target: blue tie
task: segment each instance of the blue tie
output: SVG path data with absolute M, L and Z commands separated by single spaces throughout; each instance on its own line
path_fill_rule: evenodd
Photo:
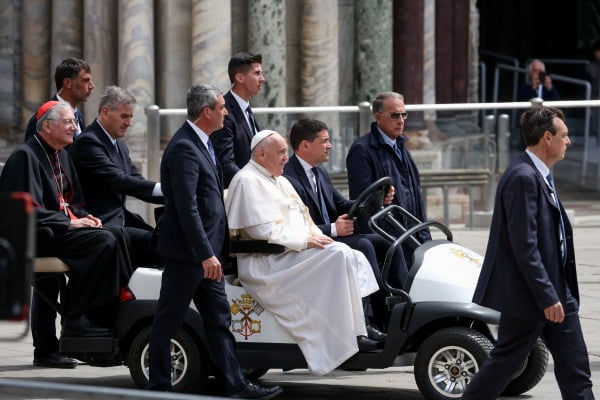
M 248 106 L 246 109 L 247 114 L 250 128 L 253 136 L 257 131 L 258 130 L 251 107 L 248 104 Z
M 77 132 L 76 132 L 75 136 L 78 136 L 81 132 L 81 127 L 79 122 L 81 117 L 80 111 L 76 109 L 74 113 L 75 120 L 77 128 Z
M 210 156 L 214 164 L 216 165 L 216 158 L 213 146 L 211 141 L 210 138 L 207 142 L 207 148 Z
M 321 213 L 325 224 L 331 224 L 330 219 L 327 210 L 322 191 L 321 185 L 319 179 L 318 171 L 317 167 L 312 167 L 312 171 L 315 177 L 315 185 L 320 204 Z
M 401 150 L 398 145 L 399 144 L 395 143 L 394 144 L 392 147 L 395 153 L 402 162 L 402 154 Z
M 553 180 L 551 173 L 546 176 L 546 177 L 552 191 L 554 195 L 554 199 L 559 209 L 560 217 L 560 232 L 561 238 L 560 238 L 562 258 L 563 260 L 563 266 L 566 261 L 566 235 L 564 223 L 561 210 L 560 209 L 560 203 L 557 191 L 556 192 Z

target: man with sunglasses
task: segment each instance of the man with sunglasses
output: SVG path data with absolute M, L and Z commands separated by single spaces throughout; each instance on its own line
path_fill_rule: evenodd
M 355 199 L 372 183 L 383 177 L 389 176 L 395 189 L 392 203 L 401 206 L 422 221 L 426 220 L 424 203 L 421 193 L 419 173 L 416 165 L 405 145 L 408 138 L 403 135 L 405 121 L 407 117 L 403 96 L 395 92 L 383 92 L 376 97 L 372 104 L 372 110 L 375 121 L 371 126 L 371 131 L 354 142 L 349 150 L 346 161 L 350 198 Z M 403 245 L 404 258 L 409 269 L 412 256 L 412 248 Z M 432 239 L 428 230 L 422 230 L 415 235 L 422 242 Z M 357 223 L 358 230 L 362 233 L 367 233 L 371 232 L 366 220 Z M 399 217 L 407 228 L 415 224 Z

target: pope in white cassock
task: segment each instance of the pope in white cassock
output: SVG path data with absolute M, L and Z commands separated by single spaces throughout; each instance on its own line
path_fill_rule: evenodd
M 252 155 L 251 161 L 235 175 L 230 185 L 225 206 L 232 236 L 238 236 L 242 239 L 260 239 L 285 246 L 286 252 L 279 254 L 238 254 L 238 275 L 245 289 L 267 310 L 272 313 L 282 326 L 294 337 L 306 360 L 311 373 L 321 375 L 328 373 L 360 350 L 356 338 L 367 340 L 362 298 L 378 290 L 378 284 L 370 266 L 363 254 L 322 234 L 313 222 L 305 206 L 288 180 L 282 176 L 283 167 L 288 158 L 286 141 L 281 135 L 273 131 L 261 131 L 255 135 L 251 143 Z

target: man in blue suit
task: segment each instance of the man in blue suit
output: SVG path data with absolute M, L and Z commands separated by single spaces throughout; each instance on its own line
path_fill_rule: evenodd
M 326 169 L 319 164 L 328 161 L 331 147 L 327 125 L 321 121 L 308 119 L 300 119 L 291 128 L 289 139 L 294 153 L 285 165 L 283 174 L 291 183 L 308 209 L 313 221 L 323 233 L 331 237 L 335 240 L 346 244 L 350 247 L 360 251 L 366 256 L 381 287 L 381 273 L 378 262 L 383 262 L 390 244 L 376 233 L 361 234 L 354 231 L 354 220 L 348 218 L 347 214 L 354 201 L 345 199 L 333 185 Z M 376 324 L 380 326 L 387 325 L 387 308 L 385 304 L 385 294 L 380 290 L 370 296 Z M 402 259 L 394 264 L 395 269 L 390 272 L 390 284 L 395 287 L 401 287 L 407 275 L 407 269 Z M 367 332 L 370 339 L 375 340 L 381 340 L 386 337 L 371 325 L 367 325 Z M 391 203 L 393 196 L 392 190 L 383 201 L 387 204 Z
M 217 89 L 208 85 L 192 86 L 187 95 L 187 110 L 188 118 L 172 138 L 164 152 L 161 164 L 161 182 L 165 200 L 165 210 L 160 225 L 160 232 L 157 244 L 157 252 L 167 259 L 167 264 L 162 276 L 162 285 L 150 337 L 149 356 L 149 389 L 159 391 L 172 391 L 171 374 L 170 341 L 182 327 L 183 318 L 192 299 L 203 319 L 208 341 L 208 350 L 223 376 L 227 393 L 232 398 L 269 399 L 282 392 L 280 387 L 265 388 L 248 382 L 244 376 L 237 359 L 234 339 L 230 331 L 231 316 L 225 292 L 221 262 L 223 257 L 228 251 L 228 226 L 224 207 L 222 172 L 216 160 L 209 136 L 216 130 L 222 128 L 224 118 L 227 114 L 223 97 Z
M 371 126 L 371 131 L 354 142 L 350 148 L 346 160 L 350 198 L 355 199 L 371 184 L 382 177 L 389 176 L 395 189 L 393 203 L 404 208 L 422 221 L 426 220 L 424 201 L 421 194 L 420 179 L 417 167 L 405 145 L 408 138 L 403 135 L 404 129 L 404 122 L 407 116 L 403 95 L 395 92 L 385 92 L 378 95 L 372 103 L 372 110 L 375 121 Z M 412 260 L 413 249 L 405 243 L 402 247 L 406 263 L 410 270 Z M 421 230 L 416 235 L 421 242 L 432 240 L 428 230 Z M 367 233 L 371 231 L 365 221 L 358 226 L 360 233 Z M 414 222 L 398 216 L 406 227 L 413 226 Z
M 229 188 L 229 183 L 237 171 L 246 165 L 250 159 L 250 144 L 253 137 L 260 129 L 255 119 L 249 103 L 252 97 L 260 91 L 265 80 L 262 70 L 262 55 L 240 52 L 233 55 L 228 64 L 228 74 L 233 87 L 224 96 L 226 107 L 228 114 L 225 119 L 223 128 L 215 132 L 210 139 L 214 146 L 216 155 L 223 170 L 225 188 Z
M 526 111 L 521 118 L 522 135 L 527 147 L 507 168 L 498 185 L 488 245 L 482 269 L 473 299 L 475 303 L 498 310 L 501 314 L 497 343 L 480 371 L 467 387 L 463 399 L 494 399 L 498 397 L 524 362 L 540 335 L 554 358 L 556 377 L 563 399 L 593 399 L 591 376 L 588 357 L 578 315 L 579 299 L 572 231 L 568 218 L 556 192 L 549 169 L 564 157 L 570 142 L 563 112 L 554 108 L 544 107 Z

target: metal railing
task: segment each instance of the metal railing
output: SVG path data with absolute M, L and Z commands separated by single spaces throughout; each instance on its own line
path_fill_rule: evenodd
M 406 112 L 417 111 L 470 111 L 491 110 L 495 112 L 502 110 L 526 109 L 543 105 L 564 108 L 600 107 L 600 100 L 552 101 L 545 102 L 540 99 L 532 99 L 532 101 L 508 102 L 466 103 L 440 104 L 406 104 Z M 148 156 L 148 179 L 159 180 L 160 148 L 160 118 L 164 116 L 186 116 L 186 109 L 162 109 L 155 105 L 146 108 L 148 135 L 147 148 Z M 369 103 L 364 102 L 356 106 L 297 107 L 253 108 L 254 114 L 273 114 L 277 113 L 286 114 L 329 113 L 358 113 L 358 132 L 361 134 L 369 131 L 370 123 L 372 119 Z M 584 137 L 584 145 L 582 163 L 582 176 L 586 174 L 589 157 L 589 152 L 593 150 L 589 146 L 589 119 L 585 126 Z M 514 67 L 506 65 L 498 67 L 514 69 Z M 506 163 L 508 160 L 500 158 L 501 163 Z M 564 77 L 569 80 L 579 81 L 572 78 Z M 590 89 L 589 82 L 585 82 Z M 507 124 L 508 120 L 502 123 Z

